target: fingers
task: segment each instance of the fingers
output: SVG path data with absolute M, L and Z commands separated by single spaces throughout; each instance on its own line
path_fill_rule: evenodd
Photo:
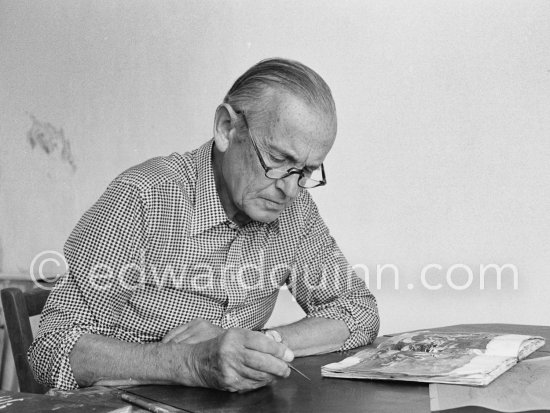
M 216 334 L 210 333 L 198 332 L 191 331 L 191 329 L 187 329 L 187 330 L 180 334 L 174 337 L 171 341 L 176 342 L 174 343 L 179 343 L 183 342 L 189 344 L 196 344 L 216 337 Z
M 255 350 L 264 353 L 269 354 L 286 362 L 290 362 L 294 359 L 294 355 L 292 351 L 284 344 L 275 342 L 275 341 L 261 333 L 257 332 L 249 332 L 251 333 L 246 342 L 245 347 L 251 350 Z
M 279 378 L 273 375 L 243 366 L 233 379 L 228 382 L 225 389 L 231 391 L 236 391 L 241 392 L 253 390 L 267 385 Z
M 185 342 L 189 344 L 195 344 L 200 342 L 209 340 L 216 337 L 225 330 L 220 327 L 213 324 L 209 321 L 201 319 L 194 319 L 187 323 L 170 330 L 162 340 L 164 344 L 171 342 L 179 343 L 181 342 Z
M 268 354 L 252 350 L 250 350 L 243 354 L 243 365 L 246 367 L 247 377 L 256 380 L 266 380 L 266 376 L 287 378 L 291 372 L 288 363 Z
M 163 338 L 161 342 L 163 343 L 167 343 L 173 340 L 179 335 L 186 331 L 189 326 L 188 322 L 187 324 L 182 325 L 175 328 L 169 331 Z
M 248 379 L 256 381 L 269 382 L 278 377 L 286 378 L 290 373 L 290 369 L 287 364 L 294 358 L 292 351 L 286 345 L 275 342 L 261 333 L 240 329 L 231 329 L 224 336 L 224 340 L 220 346 L 220 355 L 222 359 L 230 361 L 230 365 L 242 376 Z
M 287 378 L 290 374 L 289 361 L 293 360 L 293 353 L 283 344 L 277 343 L 260 333 L 244 329 L 233 328 L 212 340 L 197 344 L 194 350 L 199 356 L 194 359 L 198 362 L 194 364 L 203 385 L 231 391 L 246 391 L 264 386 L 279 378 Z
M 286 362 L 283 366 L 279 367 L 280 370 L 278 374 L 271 374 L 265 371 L 258 370 L 254 368 L 249 367 L 243 363 L 228 363 L 227 365 L 221 364 L 220 374 L 218 376 L 218 387 L 224 390 L 241 392 L 256 389 L 267 385 L 281 377 L 286 378 L 291 373 Z M 271 366 L 267 366 L 265 370 L 276 370 Z

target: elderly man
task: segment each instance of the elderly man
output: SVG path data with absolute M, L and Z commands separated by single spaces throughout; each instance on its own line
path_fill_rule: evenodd
M 28 354 L 37 379 L 52 387 L 67 389 L 98 384 L 170 383 L 238 391 L 254 389 L 291 374 L 288 365 L 293 357 L 347 349 L 371 342 L 377 335 L 379 322 L 375 298 L 352 271 L 318 213 L 308 190 L 327 183 L 323 163 L 334 142 L 336 133 L 336 112 L 330 89 L 317 73 L 296 61 L 270 58 L 252 67 L 237 80 L 215 113 L 214 138 L 193 152 L 154 158 L 119 175 L 93 207 L 84 214 L 67 241 L 64 252 L 70 269 L 52 291 L 42 315 L 39 332 Z M 307 316 L 295 323 L 268 330 L 261 330 L 272 312 L 280 287 L 286 283 Z

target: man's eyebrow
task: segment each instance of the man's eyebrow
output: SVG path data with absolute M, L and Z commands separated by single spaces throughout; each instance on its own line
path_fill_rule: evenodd
M 278 148 L 266 143 L 266 144 L 262 145 L 264 146 L 264 150 L 268 152 L 269 154 L 273 155 L 275 154 L 285 158 L 286 159 L 294 163 L 298 162 L 296 158 L 293 155 L 286 152 Z
M 273 148 L 275 152 L 276 152 L 292 163 L 296 164 L 298 161 L 294 156 L 283 151 Z
M 268 149 L 268 151 L 272 151 L 277 153 L 278 154 L 291 162 L 292 163 L 297 165 L 298 161 L 294 156 L 283 151 L 277 148 L 270 145 L 266 145 Z M 305 165 L 304 168 L 306 168 L 310 170 L 314 170 L 320 168 L 321 164 L 311 164 L 309 165 Z

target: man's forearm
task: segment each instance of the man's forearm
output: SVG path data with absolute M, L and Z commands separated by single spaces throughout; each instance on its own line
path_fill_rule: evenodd
M 134 344 L 96 335 L 83 335 L 74 346 L 70 356 L 70 362 L 74 377 L 80 386 L 87 386 L 96 384 L 107 385 L 140 384 L 180 384 L 190 386 L 209 387 L 232 391 L 245 391 L 264 386 L 277 378 L 288 377 L 290 370 L 287 364 L 295 357 L 286 345 L 274 342 L 260 333 L 240 328 L 231 328 L 211 339 L 193 344 L 171 341 L 164 343 Z
M 350 335 L 349 329 L 343 321 L 339 320 L 311 317 L 313 318 L 305 318 L 289 325 L 277 327 L 273 328 L 283 336 L 284 341 L 294 353 L 297 356 L 305 356 L 315 354 L 320 354 L 338 350 Z
M 141 384 L 165 384 L 174 383 L 190 385 L 194 385 L 195 378 L 190 359 L 190 345 L 173 343 L 164 344 L 158 343 L 148 343 L 144 344 L 124 342 L 113 338 L 96 335 L 84 334 L 72 349 L 70 356 L 70 361 L 74 376 L 77 382 L 81 387 L 99 384 L 106 385 Z M 178 369 L 178 374 L 174 374 L 174 369 Z M 181 379 L 175 381 L 175 376 Z M 187 377 L 189 382 L 184 382 Z

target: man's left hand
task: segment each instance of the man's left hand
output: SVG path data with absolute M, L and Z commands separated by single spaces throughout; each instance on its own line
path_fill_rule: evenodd
M 189 344 L 194 344 L 212 339 L 226 331 L 222 328 L 213 324 L 209 321 L 202 319 L 195 319 L 180 326 L 174 328 L 167 333 L 162 340 L 162 343 L 166 343 L 173 342 L 178 343 L 183 342 Z

